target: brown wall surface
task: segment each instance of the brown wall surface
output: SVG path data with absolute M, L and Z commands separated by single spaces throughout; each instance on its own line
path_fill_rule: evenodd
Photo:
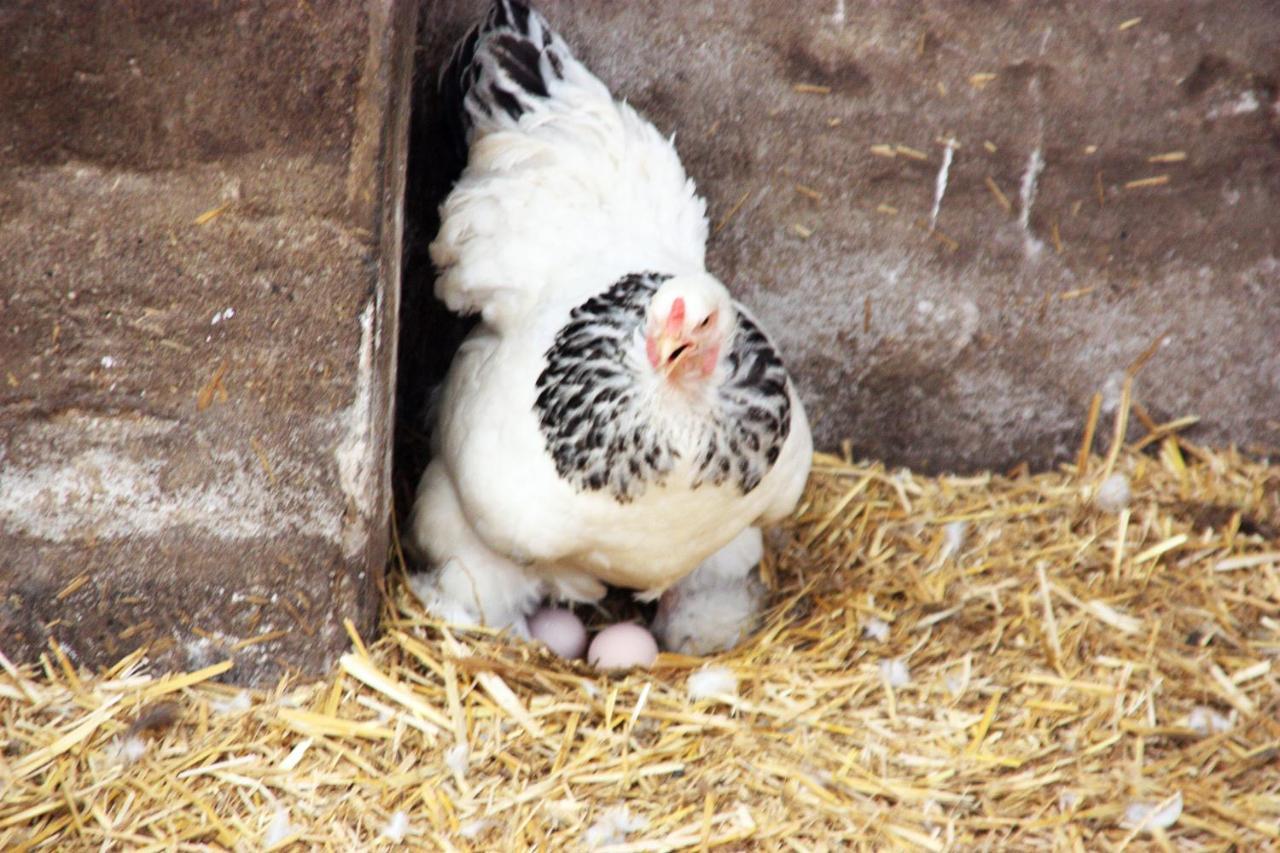
M 195 667 L 232 656 L 234 681 L 262 682 L 288 666 L 322 672 L 347 644 L 344 617 L 368 633 L 375 625 L 386 545 L 390 397 L 387 381 L 395 353 L 400 247 L 399 219 L 416 3 L 401 1 L 277 3 L 21 2 L 0 5 L 0 651 L 29 659 L 55 637 L 77 663 L 105 664 L 140 646 L 160 665 Z

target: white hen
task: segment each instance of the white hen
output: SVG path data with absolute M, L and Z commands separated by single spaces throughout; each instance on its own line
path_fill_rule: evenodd
M 469 163 L 441 209 L 441 230 L 430 248 L 439 273 L 435 292 L 455 312 L 480 315 L 482 321 L 459 349 L 440 394 L 432 461 L 419 484 L 408 544 L 434 567 L 412 584 L 431 612 L 448 621 L 526 630 L 525 619 L 548 593 L 575 601 L 597 600 L 611 583 L 654 598 L 708 563 L 664 601 L 658 633 L 669 649 L 707 651 L 734 643 L 753 618 L 759 596 L 732 594 L 732 613 L 707 622 L 708 636 L 700 636 L 698 611 L 716 605 L 719 591 L 746 589 L 761 552 L 758 524 L 778 521 L 793 510 L 808 476 L 812 444 L 803 408 L 773 347 L 752 317 L 703 266 L 708 231 L 705 210 L 670 141 L 627 105 L 617 102 L 536 12 L 513 0 L 498 0 L 486 18 L 461 42 L 442 78 L 446 103 L 455 106 Z

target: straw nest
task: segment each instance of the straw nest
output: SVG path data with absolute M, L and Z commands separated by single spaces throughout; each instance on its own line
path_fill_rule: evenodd
M 354 645 L 325 681 L 284 680 L 272 691 L 251 694 L 215 683 L 228 664 L 166 678 L 149 674 L 139 653 L 98 675 L 76 672 L 55 647 L 37 672 L 5 666 L 1 676 L 0 849 L 371 849 L 398 843 L 429 849 L 951 849 L 1261 848 L 1280 844 L 1280 693 L 1273 661 L 1280 650 L 1280 469 L 1199 447 L 1150 422 L 1146 438 L 1049 473 L 928 478 L 820 455 L 807 497 L 762 570 L 774 603 L 759 634 L 741 647 L 710 661 L 664 655 L 653 670 L 610 677 L 501 637 L 453 632 L 427 618 L 402 584 L 392 583 L 381 640 Z

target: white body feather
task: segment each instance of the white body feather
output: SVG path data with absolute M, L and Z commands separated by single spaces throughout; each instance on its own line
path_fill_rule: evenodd
M 435 293 L 455 313 L 480 313 L 487 326 L 500 333 L 512 331 L 538 315 L 558 325 L 571 308 L 626 274 L 655 268 L 673 274 L 703 270 L 707 232 L 705 204 L 686 175 L 672 144 L 629 106 L 616 102 L 602 83 L 574 59 L 564 65 L 565 79 L 550 82 L 550 95 L 515 121 L 504 115 L 480 125 L 471 144 L 467 168 L 442 207 L 440 232 L 429 249 L 440 274 Z

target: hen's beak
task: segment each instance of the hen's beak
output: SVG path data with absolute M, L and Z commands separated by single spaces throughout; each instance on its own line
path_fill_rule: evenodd
M 678 361 L 681 356 L 692 346 L 691 342 L 679 337 L 661 335 L 658 341 L 659 366 L 665 370 L 670 371 Z
M 656 330 L 651 330 L 646 340 L 647 355 L 653 367 L 670 376 L 682 362 L 686 354 L 695 348 L 694 342 L 683 330 L 686 309 L 683 298 L 676 298 L 663 327 Z

